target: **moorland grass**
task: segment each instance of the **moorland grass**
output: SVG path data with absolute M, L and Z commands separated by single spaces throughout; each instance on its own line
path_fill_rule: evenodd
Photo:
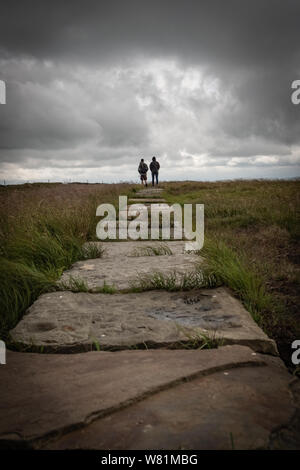
M 164 191 L 159 197 L 163 197 L 170 203 L 204 203 L 205 223 L 205 243 L 201 255 L 204 259 L 204 278 L 186 275 L 176 280 L 173 275 L 165 277 L 157 273 L 134 287 L 138 290 L 156 288 L 171 290 L 180 289 L 185 290 L 202 286 L 227 285 L 241 301 L 268 335 L 276 340 L 280 352 L 287 365 L 291 366 L 290 359 L 292 341 L 300 338 L 299 303 L 299 233 L 300 181 L 286 181 L 243 180 L 210 183 L 196 182 L 173 182 L 160 184 Z M 138 185 L 120 184 L 102 184 L 96 185 L 74 184 L 28 184 L 16 186 L 0 187 L 0 338 L 6 340 L 9 329 L 14 327 L 28 307 L 41 293 L 56 289 L 57 280 L 63 271 L 71 266 L 75 261 L 89 257 L 101 257 L 103 253 L 94 243 L 88 248 L 83 249 L 83 242 L 96 240 L 96 206 L 109 201 L 117 207 L 119 195 L 133 196 L 138 189 Z M 113 292 L 108 285 L 105 290 Z
M 281 355 L 287 366 L 292 368 L 291 359 L 291 344 L 294 339 L 300 338 L 299 299 L 299 263 L 300 259 L 299 240 L 300 226 L 299 219 L 300 197 L 300 180 L 237 180 L 211 183 L 205 182 L 172 182 L 163 184 L 164 192 L 162 196 L 171 204 L 197 203 L 204 204 L 205 224 L 205 241 L 200 255 L 205 258 L 204 269 L 216 278 L 216 282 L 228 286 L 238 298 L 242 301 L 253 317 L 270 337 L 276 340 Z
M 257 272 L 253 271 L 242 254 L 238 254 L 231 248 L 223 242 L 215 239 L 206 240 L 205 245 L 201 253 L 204 258 L 203 269 L 208 278 L 214 277 L 216 284 L 220 285 L 224 284 L 229 287 L 242 302 L 257 323 L 261 325 L 263 322 L 262 316 L 264 312 L 273 310 L 275 304 L 271 294 L 266 291 L 263 280 Z
M 167 245 L 165 243 L 161 243 L 161 244 L 154 246 L 149 245 L 138 248 L 132 251 L 131 256 L 135 257 L 146 256 L 158 256 L 167 255 L 169 256 L 173 254 L 171 248 Z
M 8 341 L 8 331 L 14 327 L 26 310 L 38 297 L 42 293 L 57 289 L 57 281 L 63 271 L 69 268 L 75 261 L 90 258 L 101 257 L 104 249 L 97 244 L 91 243 L 83 247 L 84 242 L 95 240 L 97 219 L 96 214 L 96 207 L 103 202 L 117 203 L 119 194 L 125 194 L 135 186 L 127 184 L 105 185 L 85 185 L 34 184 L 28 185 L 0 187 L 0 265 L 0 338 Z M 68 287 L 77 292 L 86 292 L 88 287 L 79 281 L 73 280 Z
M 194 289 L 215 287 L 219 284 L 215 275 L 207 269 L 202 269 L 200 268 L 187 273 L 181 273 L 174 271 L 168 274 L 159 271 L 149 274 L 141 275 L 137 275 L 136 279 L 131 283 L 130 292 L 140 292 L 152 290 L 164 290 L 172 292 L 175 291 L 186 291 Z

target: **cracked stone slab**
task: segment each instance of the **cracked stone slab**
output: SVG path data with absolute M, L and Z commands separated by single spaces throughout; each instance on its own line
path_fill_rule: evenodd
M 81 354 L 53 355 L 15 352 L 7 351 L 7 364 L 1 368 L 0 395 L 0 444 L 2 448 L 9 445 L 13 447 L 21 444 L 38 445 L 50 437 L 59 436 L 77 427 L 86 425 L 97 418 L 107 416 L 147 397 L 168 389 L 178 389 L 177 385 L 186 380 L 195 380 L 200 377 L 220 371 L 232 371 L 235 367 L 261 368 L 261 379 L 266 374 L 265 359 L 257 355 L 247 347 L 237 346 L 228 346 L 213 350 L 194 350 L 174 351 L 162 350 L 107 352 L 92 352 Z M 274 381 L 272 386 L 281 392 L 281 383 Z M 209 398 L 205 391 L 205 387 L 197 387 L 204 397 Z M 279 393 L 281 401 L 284 397 L 283 407 L 287 404 L 286 398 Z M 277 406 L 273 413 L 278 414 Z M 288 406 L 286 414 L 291 413 Z M 176 420 L 177 411 L 173 416 Z
M 288 439 L 275 441 L 282 445 L 280 449 L 300 449 L 300 431 L 293 427 L 294 416 L 300 412 L 300 403 L 294 403 L 293 385 L 295 380 L 291 377 L 279 359 L 272 359 L 264 355 L 265 367 L 248 367 L 227 369 L 203 376 L 197 377 L 191 381 L 179 383 L 177 387 L 162 391 L 115 413 L 97 420 L 84 428 L 67 434 L 60 439 L 45 446 L 48 449 L 83 449 L 138 450 L 152 449 L 229 450 L 234 449 L 239 450 L 274 449 L 274 434 L 284 428 L 289 435 Z
M 112 256 L 76 262 L 70 269 L 64 272 L 59 282 L 68 283 L 71 277 L 85 281 L 89 289 L 94 289 L 105 284 L 113 285 L 116 289 L 121 290 L 129 289 L 136 280 L 138 275 L 149 275 L 158 271 L 167 275 L 176 272 L 179 274 L 194 272 L 196 265 L 201 262 L 201 258 L 193 253 L 182 253 L 174 252 L 173 256 L 166 255 L 156 256 L 137 257 L 127 256 L 122 257 Z
M 97 345 L 100 349 L 125 349 L 139 346 L 156 347 L 183 347 L 184 342 L 192 341 L 204 335 L 213 339 L 220 338 L 224 344 L 240 344 L 249 346 L 255 351 L 277 355 L 276 343 L 267 337 L 239 302 L 224 287 L 216 289 L 204 289 L 186 292 L 149 291 L 140 293 L 116 294 L 73 293 L 68 291 L 44 294 L 28 309 L 27 313 L 15 328 L 10 333 L 13 340 L 27 347 L 34 346 L 48 352 L 60 352 L 90 350 Z

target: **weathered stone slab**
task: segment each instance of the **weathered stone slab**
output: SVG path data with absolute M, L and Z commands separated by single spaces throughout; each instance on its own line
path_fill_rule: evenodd
M 164 203 L 149 203 L 142 200 L 141 203 L 135 203 L 128 207 L 128 210 L 119 210 L 118 214 L 123 220 L 127 218 L 130 219 L 137 217 L 141 213 L 147 209 L 148 216 L 153 215 L 161 215 L 167 216 L 173 214 L 173 212 L 168 204 Z
M 130 198 L 128 201 L 128 203 L 141 203 L 145 204 L 154 203 L 165 203 L 166 201 L 165 199 L 159 198 L 149 198 L 145 197 L 147 198 Z
M 173 256 L 164 255 L 157 257 L 129 257 L 117 258 L 109 257 L 76 262 L 70 269 L 64 272 L 60 280 L 62 283 L 68 283 L 70 277 L 85 281 L 88 287 L 92 289 L 103 286 L 104 283 L 115 286 L 119 290 L 129 289 L 136 279 L 138 274 L 143 275 L 148 275 L 158 271 L 167 275 L 175 271 L 175 272 L 184 274 L 195 270 L 195 263 L 200 263 L 200 259 L 196 254 L 182 253 L 174 253 Z
M 274 447 L 273 435 L 280 429 L 285 429 L 289 436 L 287 440 L 279 442 L 281 451 L 287 448 L 300 449 L 300 433 L 292 424 L 294 413 L 300 411 L 300 402 L 294 404 L 290 386 L 292 380 L 279 359 L 270 361 L 268 357 L 260 357 L 266 363 L 266 367 L 248 367 L 228 369 L 197 378 L 151 396 L 124 409 L 95 421 L 85 428 L 67 434 L 57 441 L 46 445 L 47 449 L 86 449 L 135 450 L 140 449 L 229 450 L 233 449 L 240 450 L 269 449 Z
M 86 246 L 91 243 L 101 246 L 104 249 L 103 258 L 107 258 L 118 259 L 125 257 L 131 257 L 137 254 L 146 247 L 152 247 L 156 249 L 160 247 L 164 246 L 171 250 L 173 255 L 180 254 L 184 254 L 185 250 L 185 246 L 186 242 L 184 240 L 172 241 L 158 241 L 146 240 L 140 241 L 111 242 L 107 241 L 103 242 L 90 242 L 86 243 Z M 159 264 L 159 257 L 156 262 Z M 202 259 L 199 256 L 198 259 Z
M 165 203 L 148 203 L 143 201 L 145 200 L 141 200 L 141 203 L 135 203 L 131 209 L 127 211 L 135 215 L 146 209 L 150 216 L 150 213 L 157 213 L 155 212 L 167 213 L 171 212 L 169 207 L 172 207 Z M 119 211 L 120 214 L 126 214 L 126 211 Z
M 170 208 L 169 204 L 165 203 L 154 203 L 156 204 L 151 204 L 151 210 L 154 211 L 158 212 L 159 211 L 169 211 L 170 209 Z
M 147 197 L 152 197 L 150 198 L 160 197 L 160 196 L 163 191 L 163 189 L 161 188 L 148 188 L 150 189 L 145 189 L 140 191 L 135 195 L 138 197 L 144 198 Z
M 241 344 L 249 346 L 255 351 L 276 354 L 277 350 L 274 342 L 263 333 L 240 303 L 223 288 L 185 292 L 150 291 L 136 294 L 98 294 L 63 292 L 57 292 L 43 295 L 29 308 L 28 312 L 11 332 L 12 339 L 26 346 L 42 347 L 46 351 L 55 351 L 59 352 L 89 350 L 95 345 L 101 349 L 124 349 L 137 346 L 152 347 L 184 347 L 183 342 L 199 340 L 205 335 L 212 339 L 220 338 L 224 344 Z
M 157 215 L 163 215 L 173 214 L 173 210 L 172 212 L 171 207 L 166 203 L 146 203 L 143 199 L 141 203 L 135 203 L 130 211 L 119 211 L 119 212 L 123 217 L 124 219 L 125 214 L 130 212 L 131 215 L 135 217 L 140 213 L 146 209 L 147 209 L 148 215 L 156 215 L 158 214 L 156 213 L 161 213 Z
M 219 371 L 229 371 L 230 375 L 226 379 L 230 381 L 233 368 L 249 366 L 249 373 L 253 366 L 261 366 L 261 379 L 267 374 L 270 381 L 270 374 L 264 366 L 265 359 L 256 355 L 247 347 L 229 346 L 215 350 L 171 351 L 163 350 L 108 352 L 90 352 L 85 354 L 59 355 L 7 352 L 7 364 L 0 369 L 1 378 L 0 385 L 0 443 L 2 447 L 8 444 L 15 446 L 25 441 L 27 444 L 38 445 L 44 439 L 67 432 L 79 426 L 84 426 L 99 417 L 106 416 L 162 390 L 171 389 L 184 380 L 190 380 Z M 286 410 L 283 417 L 279 412 L 281 421 L 290 415 L 292 408 L 283 388 L 282 379 L 273 374 L 272 387 L 276 389 L 282 405 Z M 205 386 L 199 385 L 197 389 L 202 398 L 213 399 L 205 391 Z M 278 407 L 272 407 L 272 401 L 269 405 L 274 414 L 278 415 Z M 230 407 L 236 402 L 237 394 L 230 401 Z M 176 403 L 173 398 L 168 404 L 172 407 Z M 238 388 L 238 395 L 248 390 Z M 177 413 L 174 408 L 173 418 L 176 423 Z M 107 428 L 105 432 L 111 437 L 111 428 Z M 210 413 L 210 408 L 205 404 L 204 408 Z M 266 399 L 262 395 L 261 404 Z M 185 406 L 192 407 L 184 401 Z M 256 393 L 258 399 L 259 388 Z
M 137 254 L 146 247 L 152 247 L 156 249 L 160 247 L 164 246 L 170 249 L 173 255 L 180 254 L 184 254 L 185 250 L 185 240 L 171 241 L 164 241 L 140 240 L 138 241 L 110 242 L 111 241 L 99 242 L 89 242 L 84 245 L 88 246 L 90 244 L 99 245 L 104 249 L 103 258 L 107 258 L 118 259 L 125 257 L 131 257 Z M 159 265 L 159 258 L 157 262 Z
M 130 210 L 130 216 L 128 212 L 129 211 L 122 210 L 118 212 L 119 218 L 121 218 L 123 220 L 130 220 L 134 219 L 138 216 L 140 212 L 136 209 L 135 210 L 134 208 Z M 108 218 L 107 220 L 109 220 Z
M 146 229 L 146 233 L 149 233 L 148 239 L 150 240 L 154 239 L 151 236 L 151 231 L 154 228 L 165 228 L 165 230 L 170 227 L 168 233 L 174 233 L 174 227 L 177 227 L 182 240 L 182 234 L 184 234 L 184 230 L 182 226 L 181 222 L 175 221 L 170 221 L 167 219 L 159 220 L 159 218 L 153 219 L 150 218 L 144 222 L 140 222 L 139 225 L 140 228 L 138 230 Z M 116 228 L 119 229 L 119 227 L 123 229 L 127 227 L 128 229 L 131 225 L 129 220 L 127 223 L 116 221 L 112 228 Z M 172 241 L 174 240 L 168 235 L 169 240 Z M 133 231 L 136 232 L 136 224 Z

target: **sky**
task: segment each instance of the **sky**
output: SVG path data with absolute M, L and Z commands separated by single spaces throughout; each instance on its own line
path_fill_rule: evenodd
M 99 182 L 138 181 L 137 167 L 141 157 L 149 162 L 154 154 L 161 165 L 161 180 L 211 180 L 245 178 L 287 178 L 300 176 L 300 106 L 291 103 L 292 82 L 300 78 L 300 0 L 71 0 L 2 0 L 0 8 L 0 79 L 6 83 L 6 104 L 0 104 L 0 182 L 49 181 L 80 181 Z

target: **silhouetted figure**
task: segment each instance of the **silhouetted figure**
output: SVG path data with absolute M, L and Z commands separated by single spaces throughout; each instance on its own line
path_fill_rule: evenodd
M 158 174 L 160 167 L 160 165 L 158 161 L 157 161 L 155 156 L 153 156 L 152 161 L 150 164 L 150 168 L 152 175 L 152 186 L 154 186 L 154 179 L 156 180 L 156 184 L 158 184 Z
M 144 161 L 144 159 L 141 159 L 138 169 L 138 173 L 139 172 L 142 185 L 146 184 L 145 185 L 147 188 L 147 178 L 148 166 Z

